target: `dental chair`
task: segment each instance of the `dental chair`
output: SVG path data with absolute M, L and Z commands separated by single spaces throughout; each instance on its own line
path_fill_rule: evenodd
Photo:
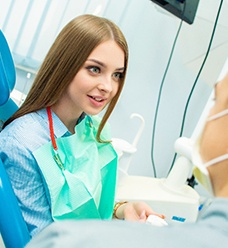
M 13 190 L 9 179 L 2 162 L 0 158 L 0 233 L 2 237 L 4 244 L 6 248 L 20 248 L 24 247 L 30 241 L 30 236 L 25 222 L 19 207 L 18 202 L 15 195 Z M 11 98 L 10 100 L 10 94 L 14 87 L 15 86 L 16 76 L 14 64 L 9 47 L 2 31 L 0 29 L 0 117 L 1 125 L 17 110 L 17 106 Z

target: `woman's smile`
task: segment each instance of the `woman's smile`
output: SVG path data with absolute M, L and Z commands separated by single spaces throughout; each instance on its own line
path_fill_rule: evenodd
M 103 107 L 101 108 L 105 107 L 105 106 L 107 103 L 107 98 L 106 98 L 99 96 L 92 96 L 88 95 L 90 101 L 94 107 Z

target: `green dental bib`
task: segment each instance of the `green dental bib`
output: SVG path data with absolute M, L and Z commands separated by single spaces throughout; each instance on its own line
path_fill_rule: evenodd
M 53 220 L 75 219 L 88 219 L 92 218 L 103 219 L 110 219 L 112 215 L 114 203 L 116 183 L 117 163 L 117 155 L 114 149 L 110 143 L 100 143 L 96 141 L 96 135 L 99 123 L 98 118 L 86 116 L 75 128 L 75 134 L 67 137 L 56 138 L 56 143 L 58 147 L 58 152 L 65 169 L 61 169 L 53 158 L 53 147 L 51 142 L 44 145 L 33 153 L 46 181 L 49 190 L 51 201 L 51 209 Z M 102 140 L 110 140 L 110 136 L 107 127 L 102 130 Z

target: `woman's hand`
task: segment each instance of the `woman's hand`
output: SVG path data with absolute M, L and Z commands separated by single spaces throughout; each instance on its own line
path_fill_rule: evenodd
M 148 216 L 151 215 L 156 215 L 162 218 L 164 218 L 164 215 L 156 213 L 153 210 L 150 206 L 143 202 L 127 202 L 127 203 L 120 205 L 120 206 L 116 211 L 116 215 L 118 218 L 119 219 L 124 219 L 130 221 L 136 221 L 145 222 Z

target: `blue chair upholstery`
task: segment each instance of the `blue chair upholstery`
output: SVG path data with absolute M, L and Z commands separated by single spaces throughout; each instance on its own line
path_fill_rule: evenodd
M 15 248 L 22 248 L 30 241 L 30 236 L 27 227 L 23 218 L 10 182 L 7 174 L 0 158 L 0 203 L 1 201 L 0 208 L 0 230 L 2 238 L 6 248 L 10 247 Z
M 14 63 L 11 54 L 8 44 L 1 30 L 0 31 L 0 118 L 1 122 L 5 121 L 16 111 L 18 107 L 17 106 L 11 98 L 10 100 L 10 94 L 13 89 L 15 85 L 16 79 L 16 75 Z
M 10 247 L 15 248 L 22 248 L 27 244 L 30 239 L 30 236 L 26 224 L 24 220 L 11 184 L 1 159 L 0 160 L 0 232 L 4 243 L 6 248 Z M 17 106 L 10 97 L 10 94 L 13 89 L 15 85 L 16 74 L 14 64 L 9 47 L 5 38 L 1 30 L 0 31 L 0 120 L 5 121 L 17 110 Z
M 16 75 L 14 63 L 11 54 L 8 44 L 1 30 L 0 31 L 0 93 L 1 91 L 0 106 L 1 106 L 8 101 L 10 93 L 13 89 L 15 85 L 16 79 Z

